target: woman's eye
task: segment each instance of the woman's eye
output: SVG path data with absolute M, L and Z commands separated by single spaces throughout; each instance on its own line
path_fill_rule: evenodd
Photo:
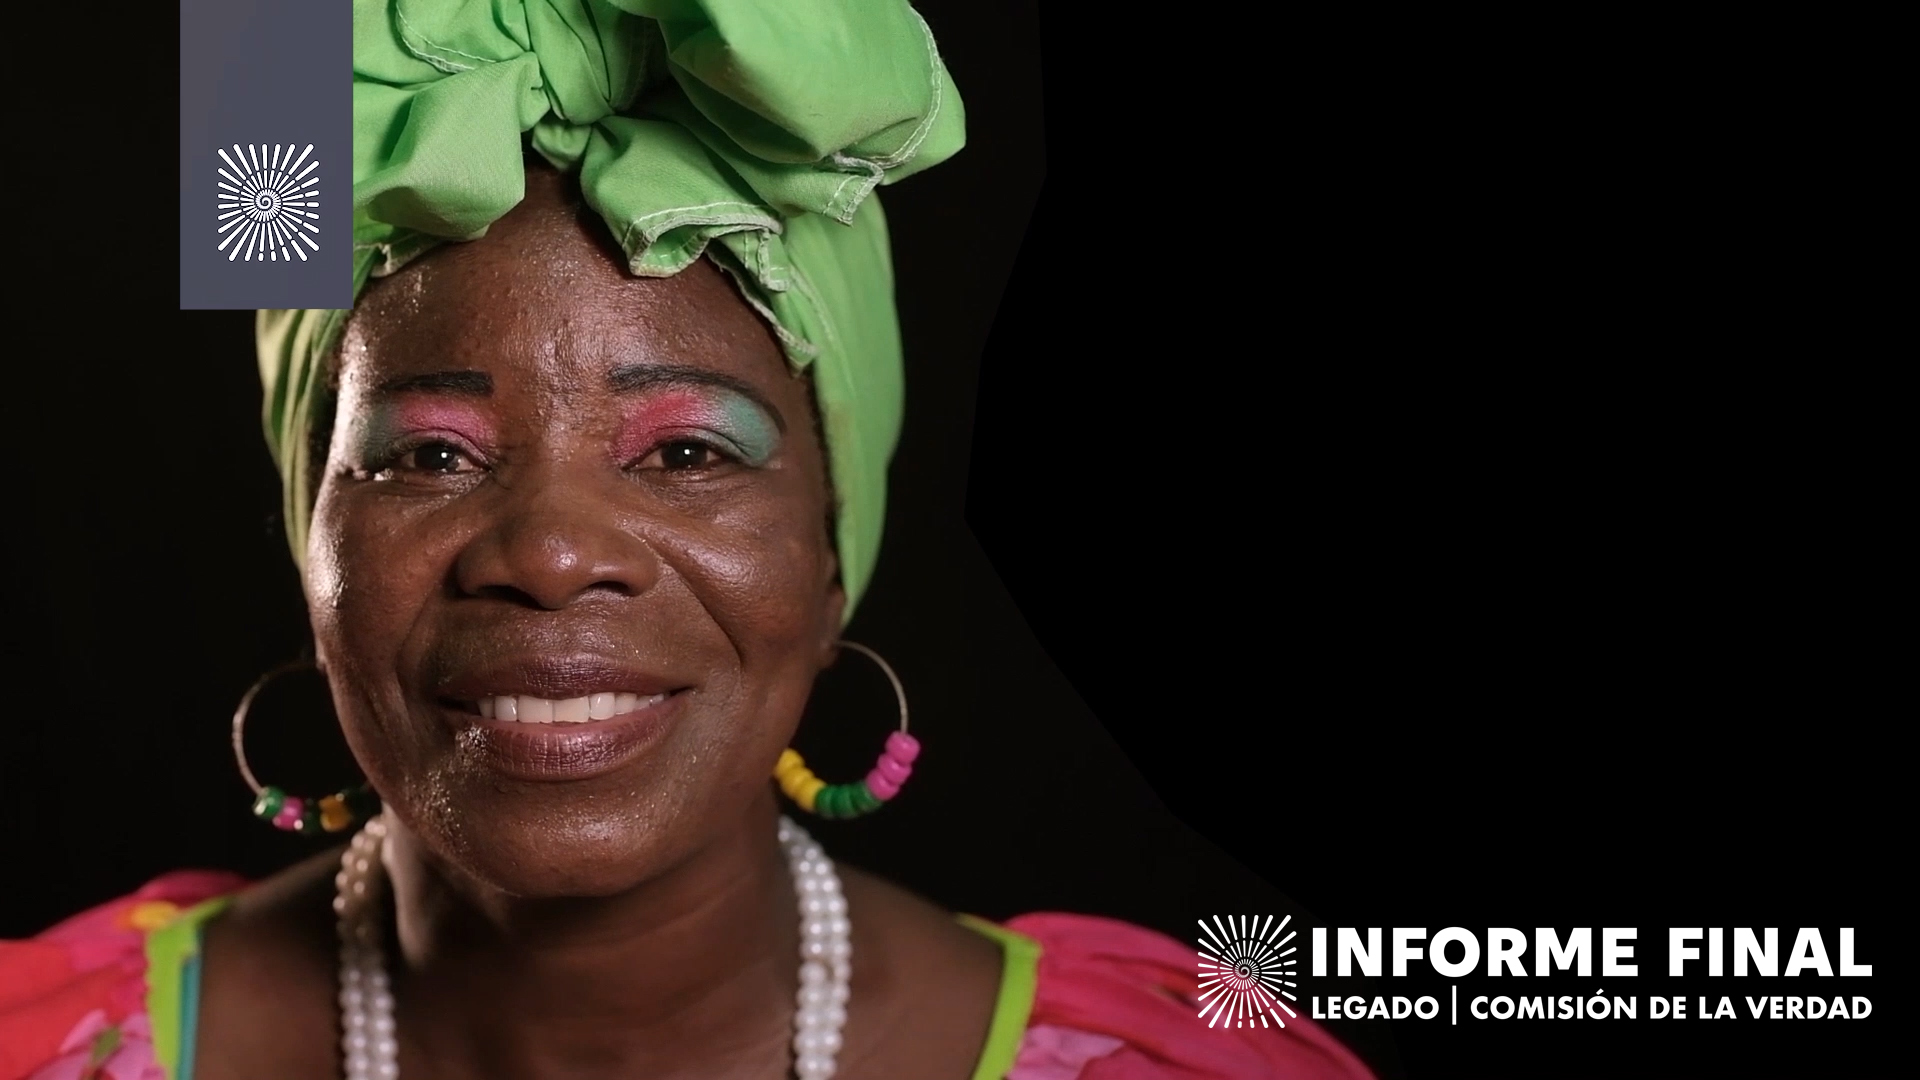
M 447 474 L 471 471 L 472 464 L 461 450 L 451 444 L 443 442 L 430 442 L 414 448 L 401 455 L 394 464 L 398 467 L 412 471 Z
M 689 471 L 709 468 L 728 460 L 724 455 L 704 442 L 682 440 L 664 444 L 656 452 L 660 468 L 669 471 Z

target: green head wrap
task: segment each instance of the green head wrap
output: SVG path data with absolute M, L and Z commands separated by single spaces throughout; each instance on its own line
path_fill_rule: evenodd
M 901 425 L 903 375 L 886 227 L 873 189 L 948 158 L 964 144 L 963 106 L 924 23 L 902 0 L 355 0 L 353 82 L 354 294 L 439 242 L 477 239 L 524 197 L 523 138 L 555 167 L 577 171 L 584 199 L 605 220 L 638 276 L 670 277 L 705 254 L 726 270 L 773 328 L 793 366 L 811 371 L 838 505 L 836 545 L 850 614 L 874 567 L 883 520 L 886 468 Z M 309 438 L 324 394 L 325 361 L 348 314 L 345 310 L 260 310 L 256 326 L 267 438 L 284 480 L 286 532 L 296 561 L 304 565 L 310 504 Z

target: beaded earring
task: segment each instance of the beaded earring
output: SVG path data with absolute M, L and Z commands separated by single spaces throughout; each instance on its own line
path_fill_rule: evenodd
M 902 683 L 890 665 L 871 648 L 844 639 L 837 644 L 865 654 L 882 668 L 891 683 L 899 704 L 899 730 L 890 735 L 874 768 L 860 782 L 829 785 L 808 770 L 800 754 L 791 748 L 784 749 L 774 771 L 773 776 L 789 799 L 806 811 L 830 819 L 848 819 L 871 813 L 896 796 L 911 773 L 911 765 L 921 750 L 918 741 L 908 733 L 908 706 Z
M 251 770 L 245 755 L 243 737 L 244 725 L 254 700 L 267 684 L 281 675 L 314 668 L 311 660 L 298 660 L 271 669 L 251 686 L 240 701 L 233 718 L 232 743 L 239 771 L 256 797 L 253 807 L 254 815 L 280 829 L 305 835 L 342 832 L 357 822 L 371 819 L 381 807 L 378 798 L 365 784 L 316 799 L 306 799 L 288 795 L 278 787 L 262 785 Z

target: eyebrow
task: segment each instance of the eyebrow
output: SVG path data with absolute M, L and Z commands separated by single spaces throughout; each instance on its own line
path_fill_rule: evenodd
M 788 428 L 783 415 L 766 397 L 750 384 L 730 376 L 700 368 L 654 364 L 635 364 L 615 367 L 608 375 L 608 388 L 616 394 L 632 393 L 664 386 L 699 386 L 720 388 L 747 398 L 772 418 L 778 430 L 784 434 Z
M 491 377 L 484 372 L 465 370 L 436 372 L 397 377 L 383 381 L 375 387 L 374 394 L 380 398 L 388 398 L 408 393 L 443 393 L 466 397 L 486 398 L 491 396 L 493 388 Z

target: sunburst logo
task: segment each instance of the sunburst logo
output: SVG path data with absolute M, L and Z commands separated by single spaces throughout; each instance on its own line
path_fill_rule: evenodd
M 1285 929 L 1291 916 L 1283 917 L 1276 926 L 1271 915 L 1261 927 L 1259 916 L 1222 917 L 1214 915 L 1212 928 L 1205 919 L 1200 920 L 1199 960 L 1200 1018 L 1208 1021 L 1208 1027 L 1286 1027 L 1279 1013 L 1298 1018 L 1286 1002 L 1299 1000 L 1288 990 L 1296 988 L 1294 968 L 1296 947 L 1288 944 L 1298 935 Z
M 291 261 L 296 256 L 302 261 L 308 260 L 308 249 L 317 252 L 319 193 L 316 160 L 308 160 L 314 148 L 311 144 L 296 153 L 294 145 L 233 145 L 231 157 L 224 148 L 216 151 L 227 166 L 219 169 L 219 250 L 227 253 L 228 261 Z

